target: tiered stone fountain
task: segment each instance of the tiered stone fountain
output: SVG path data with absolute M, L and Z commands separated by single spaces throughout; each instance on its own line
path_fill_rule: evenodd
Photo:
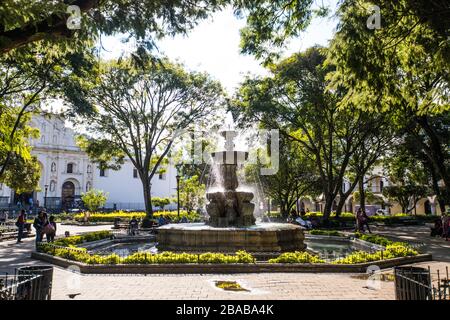
M 303 242 L 304 236 L 300 227 L 292 224 L 272 223 L 255 223 L 255 218 L 253 214 L 255 205 L 251 201 L 255 195 L 251 192 L 238 189 L 237 167 L 247 160 L 248 152 L 234 150 L 234 142 L 237 132 L 228 128 L 220 133 L 225 139 L 225 151 L 221 151 L 212 153 L 213 165 L 218 173 L 214 180 L 214 184 L 207 194 L 208 203 L 207 208 L 209 219 L 208 223 L 173 224 L 160 227 L 157 234 L 158 250 L 193 252 L 234 252 L 241 250 L 264 255 L 282 252 L 303 250 L 307 247 Z

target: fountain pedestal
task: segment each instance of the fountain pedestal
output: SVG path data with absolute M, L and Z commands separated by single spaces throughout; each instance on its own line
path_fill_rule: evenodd
M 292 224 L 272 223 L 267 223 L 257 224 L 251 227 L 241 228 L 232 227 L 228 228 L 217 228 L 201 223 L 193 223 L 191 224 L 167 225 L 158 229 L 157 240 L 159 250 L 164 250 L 178 252 L 222 252 L 233 253 L 239 250 L 246 250 L 247 252 L 268 254 L 292 251 L 301 251 L 305 249 L 304 239 L 304 235 L 300 227 Z

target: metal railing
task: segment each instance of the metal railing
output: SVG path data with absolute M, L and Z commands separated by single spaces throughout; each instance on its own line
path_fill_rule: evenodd
M 22 274 L 20 275 L 16 273 L 14 275 L 10 275 L 7 273 L 3 273 L 5 274 L 0 275 L 0 300 L 38 300 L 45 295 L 45 288 L 42 286 L 43 276 L 35 274 L 24 275 Z
M 394 273 L 396 296 L 396 300 L 450 300 L 450 281 L 448 267 L 446 267 L 446 274 L 443 279 L 439 270 L 434 273 L 432 273 L 429 266 L 428 269 L 411 267 L 398 267 L 394 269 Z

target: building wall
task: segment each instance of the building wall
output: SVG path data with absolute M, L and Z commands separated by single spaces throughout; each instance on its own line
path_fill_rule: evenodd
M 100 177 L 100 171 L 97 165 L 91 162 L 88 157 L 76 144 L 74 131 L 66 126 L 64 118 L 55 115 L 49 116 L 35 115 L 30 124 L 39 129 L 41 133 L 40 138 L 31 140 L 32 154 L 37 157 L 41 167 L 41 176 L 38 190 L 32 194 L 34 204 L 44 205 L 45 191 L 47 185 L 47 207 L 51 201 L 57 201 L 62 195 L 64 182 L 71 181 L 75 187 L 75 196 L 79 197 L 83 193 L 92 188 L 102 190 L 108 193 L 107 207 L 114 207 L 126 209 L 144 209 L 142 185 L 139 179 L 133 177 L 133 164 L 128 160 L 119 171 L 107 170 L 106 177 Z M 165 197 L 172 197 L 176 192 L 176 171 L 175 167 L 169 167 L 166 173 L 161 176 L 157 173 L 152 181 L 152 196 Z M 14 201 L 14 191 L 4 185 L 0 185 L 0 199 L 4 200 L 0 204 L 6 201 L 10 203 Z M 73 173 L 68 172 L 68 164 L 73 164 Z
M 143 189 L 142 184 L 139 178 L 133 175 L 134 166 L 130 161 L 126 161 L 121 170 L 117 171 L 106 169 L 104 178 L 100 176 L 100 169 L 96 166 L 94 177 L 94 184 L 96 189 L 104 190 L 109 193 L 106 207 L 111 208 L 115 205 L 117 209 L 144 209 L 145 205 L 143 199 Z M 161 177 L 158 173 L 152 178 L 151 195 L 155 197 L 173 197 L 176 193 L 176 169 L 170 166 L 167 171 Z

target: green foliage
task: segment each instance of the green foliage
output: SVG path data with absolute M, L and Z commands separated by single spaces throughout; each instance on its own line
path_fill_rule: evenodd
M 408 213 L 412 211 L 419 200 L 427 196 L 429 191 L 428 187 L 421 185 L 410 184 L 408 185 L 396 185 L 388 186 L 383 189 L 383 194 L 390 199 L 397 202 L 401 205 L 403 211 Z M 412 200 L 414 205 L 410 208 L 409 205 Z
M 84 249 L 59 248 L 55 248 L 50 245 L 42 244 L 40 248 L 41 251 L 55 256 L 74 261 L 90 264 L 104 264 L 108 265 L 123 264 L 210 264 L 219 264 L 240 263 L 245 264 L 254 263 L 255 261 L 254 257 L 250 254 L 244 251 L 239 251 L 234 255 L 229 255 L 218 253 L 211 253 L 197 254 L 181 253 L 165 252 L 157 254 L 153 254 L 144 252 L 138 252 L 124 258 L 121 258 L 115 254 L 104 256 L 90 254 Z
M 256 149 L 257 159 L 256 164 L 247 164 L 245 168 L 246 182 L 259 184 L 262 188 L 265 195 L 269 197 L 279 205 L 280 209 L 280 214 L 283 218 L 287 218 L 299 197 L 315 196 L 320 194 L 320 189 L 319 178 L 316 173 L 314 162 L 300 150 L 299 145 L 291 141 L 285 137 L 281 136 L 280 139 L 278 163 L 279 167 L 275 174 L 267 175 L 261 174 L 261 170 L 267 167 L 267 163 L 270 163 L 270 158 L 263 149 Z M 269 216 L 275 216 L 270 213 Z
M 87 192 L 82 194 L 81 198 L 84 204 L 89 210 L 93 212 L 102 207 L 105 205 L 108 195 L 108 193 L 104 193 L 103 191 L 94 189 L 92 189 Z
M 121 150 L 114 145 L 109 143 L 109 141 L 105 139 L 94 139 L 84 136 L 78 136 L 76 140 L 77 145 L 88 154 L 92 162 L 98 163 L 101 169 L 106 169 L 119 170 L 124 163 L 125 155 L 122 150 Z
M 281 135 L 294 142 L 304 157 L 312 162 L 314 175 L 320 176 L 319 185 L 325 199 L 324 216 L 325 221 L 329 218 L 334 200 L 339 195 L 341 199 L 346 199 L 352 190 L 346 195 L 342 194 L 342 184 L 349 179 L 349 170 L 353 173 L 353 187 L 360 177 L 364 176 L 377 160 L 385 144 L 389 140 L 385 134 L 379 134 L 387 131 L 385 119 L 374 113 L 362 112 L 356 108 L 340 109 L 339 103 L 345 93 L 340 90 L 328 90 L 328 77 L 335 67 L 324 64 L 328 48 L 312 47 L 303 52 L 295 54 L 270 67 L 271 77 L 247 79 L 242 85 L 231 108 L 240 115 L 241 125 L 250 125 L 256 122 L 266 128 L 278 128 Z M 286 157 L 290 162 L 289 153 Z
M 334 264 L 353 264 L 370 262 L 390 259 L 404 257 L 419 255 L 417 251 L 401 243 L 394 243 L 386 246 L 386 250 L 382 251 L 377 251 L 374 253 L 369 253 L 361 251 L 355 252 L 349 255 L 344 258 L 341 258 L 332 262 Z
M 172 199 L 168 197 L 163 198 L 159 197 L 152 197 L 152 205 L 153 205 L 160 208 L 162 210 L 163 210 L 165 206 L 171 204 L 169 203 L 173 202 L 173 199 Z
M 25 192 L 29 192 L 33 191 L 38 190 L 39 186 L 39 182 L 41 175 L 41 168 L 38 161 L 36 156 L 31 156 L 27 159 L 22 157 L 15 153 L 12 153 L 10 159 L 9 163 L 6 168 L 3 177 L 0 177 L 0 182 L 3 182 L 11 188 L 15 190 L 15 192 L 19 194 Z
M 325 263 L 325 261 L 316 256 L 313 255 L 307 252 L 301 252 L 295 251 L 297 252 L 291 252 L 283 253 L 279 256 L 276 258 L 268 260 L 269 263 Z
M 131 220 L 133 216 L 139 219 L 143 219 L 147 216 L 145 212 L 131 212 L 118 211 L 110 213 L 99 213 L 93 212 L 89 214 L 89 222 L 114 222 L 117 217 L 123 220 Z M 195 212 L 188 212 L 185 210 L 180 210 L 180 219 L 178 219 L 178 215 L 177 211 L 159 211 L 154 213 L 153 216 L 155 218 L 159 218 L 160 216 L 169 217 L 172 221 L 177 222 L 185 217 L 191 222 L 195 222 L 200 220 L 200 216 Z M 84 213 L 74 215 L 74 219 L 78 221 L 83 221 L 84 217 Z
M 199 182 L 199 176 L 195 175 L 189 178 L 180 178 L 180 203 L 188 212 L 192 212 L 199 208 L 203 207 L 205 203 L 206 195 L 206 186 Z
M 383 246 L 385 246 L 393 244 L 393 241 L 390 240 L 384 237 L 375 235 L 368 235 L 357 232 L 354 237 L 362 240 L 373 243 Z
M 390 117 L 392 126 L 397 129 L 398 140 L 393 140 L 394 144 L 412 144 L 417 158 L 426 163 L 429 171 L 427 181 L 434 180 L 435 192 L 441 201 L 445 201 L 448 195 L 441 195 L 436 181 L 442 180 L 445 186 L 444 190 L 449 189 L 450 177 L 448 142 L 449 127 L 442 124 L 443 117 L 448 116 L 450 105 L 449 93 L 450 87 L 450 50 L 448 18 L 448 3 L 444 1 L 429 2 L 425 1 L 402 0 L 396 1 L 384 0 L 376 1 L 382 12 L 382 29 L 368 30 L 366 23 L 372 1 L 364 0 L 355 5 L 353 0 L 344 0 L 340 6 L 338 14 L 340 21 L 336 35 L 331 44 L 329 52 L 328 63 L 336 67 L 336 71 L 330 77 L 332 89 L 347 88 L 345 96 L 340 103 L 341 108 L 352 108 L 356 106 L 361 109 L 381 113 Z M 417 166 L 412 172 L 419 172 L 421 167 Z M 400 150 L 399 156 L 407 154 Z
M 288 38 L 298 36 L 309 24 L 313 16 L 325 16 L 328 12 L 327 7 L 322 6 L 315 10 L 310 7 L 314 1 L 310 0 L 261 0 L 257 1 L 234 1 L 239 4 L 238 10 L 243 10 L 247 15 L 247 26 L 241 30 L 241 52 L 248 54 L 253 54 L 258 58 L 264 58 L 266 64 L 272 63 L 278 56 L 275 50 L 282 48 Z
M 4 53 L 15 48 L 44 46 L 47 50 L 62 51 L 74 50 L 87 46 L 100 36 L 123 34 L 135 39 L 140 48 L 151 48 L 154 44 L 155 39 L 168 35 L 173 35 L 186 32 L 211 13 L 230 1 L 179 1 L 143 0 L 135 3 L 125 2 L 121 0 L 109 0 L 103 1 L 81 0 L 74 2 L 38 0 L 31 1 L 24 0 L 7 0 L 5 4 L 0 7 L 0 18 L 5 31 L 2 31 L 0 39 L 0 52 Z M 69 4 L 78 4 L 81 10 L 81 23 L 79 29 L 69 30 L 67 26 L 68 15 L 67 10 Z
M 76 236 L 72 236 L 58 239 L 53 242 L 54 245 L 61 246 L 75 246 L 86 242 L 90 242 L 109 238 L 113 235 L 110 231 L 96 231 L 98 232 L 93 232 Z

